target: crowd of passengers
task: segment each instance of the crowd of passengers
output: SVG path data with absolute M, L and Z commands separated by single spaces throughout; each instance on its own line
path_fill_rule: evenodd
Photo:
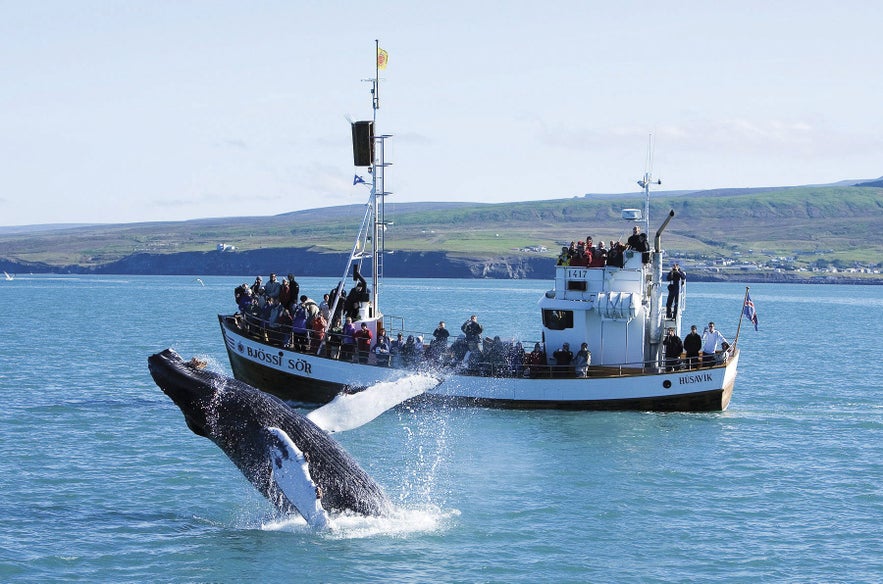
M 356 283 L 349 291 L 339 286 L 324 294 L 320 303 L 300 292 L 300 286 L 291 272 L 280 281 L 273 272 L 265 284 L 259 275 L 250 287 L 246 282 L 236 287 L 234 293 L 239 312 L 235 315 L 240 327 L 270 344 L 300 352 L 321 355 L 329 358 L 391 367 L 417 369 L 423 367 L 455 367 L 482 374 L 534 377 L 551 376 L 567 376 L 587 377 L 592 355 L 585 342 L 574 355 L 567 342 L 554 351 L 548 361 L 543 344 L 537 342 L 529 353 L 521 342 L 483 336 L 484 328 L 473 314 L 460 326 L 460 333 L 453 341 L 445 322 L 441 320 L 427 345 L 422 335 L 405 335 L 400 332 L 392 340 L 381 327 L 375 335 L 364 321 L 357 325 L 361 303 L 371 300 L 367 283 L 355 268 L 353 276 Z M 700 337 L 695 326 L 683 341 L 670 328 L 664 342 L 666 367 L 668 371 L 715 364 L 718 345 L 725 353 L 729 346 L 724 337 L 710 324 Z M 341 298 L 335 303 L 339 288 Z M 605 250 L 602 241 L 598 248 Z
M 639 226 L 634 226 L 632 235 L 628 239 L 626 244 L 612 240 L 606 245 L 602 239 L 595 243 L 592 237 L 588 236 L 585 241 L 571 241 L 569 246 L 563 246 L 557 261 L 558 266 L 600 267 L 609 266 L 623 268 L 627 249 L 642 253 L 642 263 L 649 263 L 650 246 L 646 234 L 641 232 Z

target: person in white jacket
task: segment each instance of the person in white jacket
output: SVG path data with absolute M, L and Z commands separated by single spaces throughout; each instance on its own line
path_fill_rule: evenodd
M 719 344 L 727 342 L 727 340 L 715 327 L 714 322 L 709 322 L 707 327 L 704 331 L 702 337 L 702 342 L 703 364 L 710 365 L 714 363 L 715 353 L 718 348 Z

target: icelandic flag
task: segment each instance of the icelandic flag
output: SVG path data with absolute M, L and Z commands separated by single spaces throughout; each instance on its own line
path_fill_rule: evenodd
M 758 329 L 758 320 L 756 311 L 755 306 L 753 302 L 750 297 L 750 292 L 746 296 L 743 312 L 744 316 L 748 318 L 754 325 L 756 332 Z
M 365 180 L 361 177 L 357 175 L 354 175 L 353 184 L 354 185 L 361 184 L 359 183 L 366 184 L 367 184 Z

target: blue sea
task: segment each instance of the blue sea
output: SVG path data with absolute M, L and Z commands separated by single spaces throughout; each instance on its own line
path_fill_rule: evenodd
M 281 519 L 214 444 L 189 432 L 177 407 L 154 385 L 146 367 L 147 356 L 171 345 L 184 357 L 202 356 L 217 370 L 229 372 L 216 314 L 234 309 L 233 287 L 255 277 L 101 277 L 21 275 L 0 285 L 2 352 L 0 359 L 0 582 L 703 582 L 881 582 L 883 576 L 883 362 L 876 344 L 883 336 L 883 286 L 751 285 L 760 329 L 742 323 L 740 372 L 728 412 L 704 414 L 507 411 L 478 408 L 400 407 L 359 428 L 335 435 L 398 504 L 397 514 L 385 519 L 342 518 L 327 532 L 312 532 L 300 518 Z M 489 335 L 538 339 L 538 301 L 550 282 L 398 279 L 384 284 L 384 313 L 404 317 L 406 329 L 430 332 L 441 318 L 454 330 L 474 312 Z M 701 327 L 711 319 L 731 341 L 737 329 L 744 285 L 689 283 L 685 318 Z M 336 283 L 333 279 L 301 278 L 301 290 L 317 299 Z

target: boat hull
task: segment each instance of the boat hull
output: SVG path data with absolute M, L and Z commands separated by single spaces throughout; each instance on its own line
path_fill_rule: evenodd
M 438 372 L 443 382 L 425 394 L 424 399 L 503 408 L 662 411 L 721 411 L 728 407 L 734 386 L 739 355 L 737 349 L 726 364 L 697 370 L 665 372 L 628 372 L 590 371 L 589 378 L 540 378 L 480 376 L 448 371 Z M 318 404 L 326 403 L 342 392 L 352 392 L 386 381 L 394 381 L 414 372 L 408 370 L 342 361 L 297 352 L 269 345 L 240 331 L 229 317 L 219 316 L 221 327 L 234 376 L 250 385 L 288 400 Z

